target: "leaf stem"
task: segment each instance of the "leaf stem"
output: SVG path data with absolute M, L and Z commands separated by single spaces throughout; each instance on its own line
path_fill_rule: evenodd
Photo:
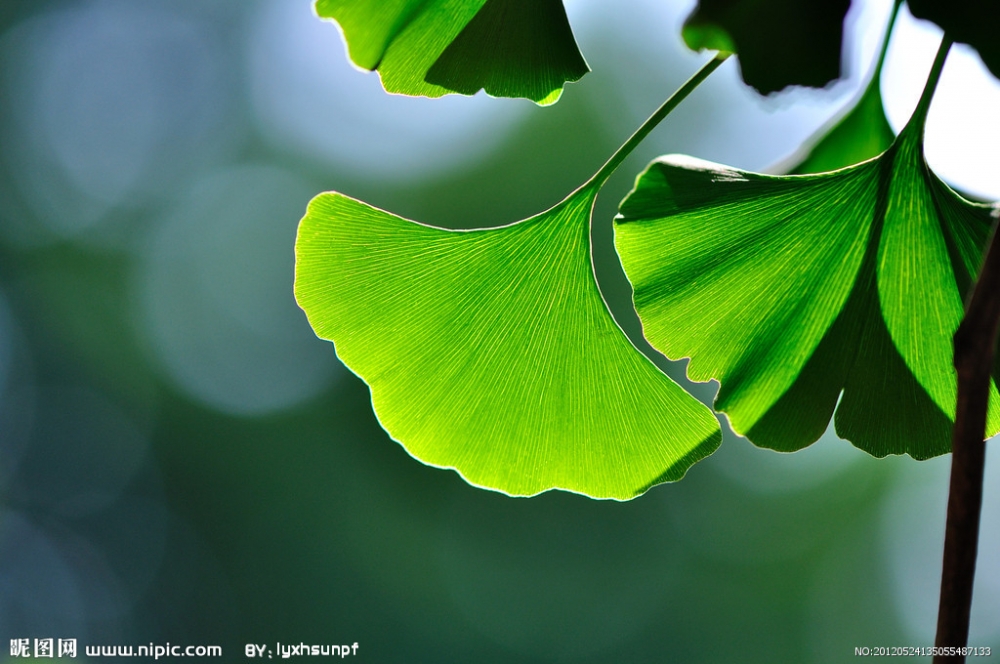
M 616 152 L 607 161 L 588 183 L 601 187 L 616 169 L 660 122 L 728 58 L 730 54 L 721 52 L 703 66 L 663 103 Z
M 953 42 L 946 34 L 942 39 L 922 94 L 911 118 L 906 127 L 914 126 L 922 137 L 928 111 L 941 75 L 948 53 Z
M 952 446 L 952 459 L 939 610 L 935 645 L 939 647 L 963 647 L 967 645 L 978 542 L 985 459 L 985 437 L 990 389 L 990 370 L 993 365 L 1000 322 L 1000 234 L 995 224 L 984 262 L 966 309 L 966 313 L 954 337 L 954 364 L 958 374 L 958 396 Z M 935 655 L 934 664 L 967 661 L 964 655 L 946 656 Z M 1000 221 L 1000 207 L 993 213 Z
M 884 34 L 879 55 L 876 62 L 876 66 L 871 80 L 868 85 L 874 85 L 878 87 L 883 66 L 887 53 L 890 40 L 899 11 L 902 4 L 902 0 L 895 0 Z

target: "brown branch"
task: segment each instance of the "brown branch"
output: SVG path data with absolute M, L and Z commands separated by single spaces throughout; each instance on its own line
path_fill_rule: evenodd
M 952 446 L 953 450 L 937 632 L 935 644 L 939 648 L 967 647 L 980 520 L 985 456 L 985 437 L 990 381 L 1000 320 L 1000 237 L 995 224 L 982 269 L 966 308 L 966 314 L 954 337 L 954 362 L 958 377 L 958 396 Z M 950 654 L 946 652 L 933 657 L 934 664 L 966 661 L 965 654 Z

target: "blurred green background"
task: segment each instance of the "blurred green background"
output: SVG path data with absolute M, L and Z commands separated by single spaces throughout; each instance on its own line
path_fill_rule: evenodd
M 678 28 L 692 3 L 657 0 L 569 0 L 570 18 L 593 73 L 568 88 L 555 107 L 488 98 L 406 99 L 383 94 L 376 78 L 349 67 L 337 28 L 314 19 L 308 0 L 4 0 L 0 16 L 0 661 L 12 638 L 76 638 L 84 644 L 222 644 L 227 661 L 243 660 L 245 643 L 360 643 L 358 658 L 372 662 L 841 662 L 853 657 L 855 646 L 930 645 L 933 640 L 949 460 L 872 459 L 829 434 L 807 451 L 788 456 L 760 450 L 728 432 L 721 449 L 676 484 L 660 486 L 630 503 L 599 502 L 560 492 L 520 500 L 468 487 L 455 473 L 424 467 L 386 436 L 374 418 L 366 386 L 337 362 L 332 346 L 315 338 L 291 296 L 295 227 L 312 195 L 332 188 L 407 217 L 446 227 L 490 226 L 521 219 L 554 204 L 593 173 L 634 128 L 705 59 L 682 49 Z M 756 170 L 778 163 L 843 106 L 862 82 L 891 3 L 887 0 L 851 10 L 849 79 L 823 91 L 794 91 L 763 101 L 740 84 L 732 61 L 697 92 L 624 164 L 601 195 L 595 218 L 595 257 L 602 288 L 622 326 L 646 352 L 611 242 L 611 217 L 639 169 L 656 154 L 677 151 Z M 1000 648 L 1000 461 L 991 451 L 971 643 Z M 891 121 L 905 120 L 906 94 L 886 89 Z M 890 56 L 887 75 L 930 55 Z M 996 183 L 978 169 L 964 187 L 975 192 Z M 980 139 L 997 126 L 951 119 Z M 900 23 L 920 41 L 921 29 L 905 16 Z M 699 398 L 712 399 L 712 386 L 692 386 Z M 684 368 L 655 360 L 679 379 Z

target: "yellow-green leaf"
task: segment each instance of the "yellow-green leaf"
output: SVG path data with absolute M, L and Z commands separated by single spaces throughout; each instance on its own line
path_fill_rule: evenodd
M 506 227 L 454 232 L 409 221 L 334 192 L 315 197 L 301 223 L 296 248 L 296 296 L 318 335 L 333 342 L 342 361 L 369 384 L 376 414 L 387 432 L 417 458 L 430 465 L 457 469 L 470 483 L 517 495 L 532 495 L 555 487 L 600 498 L 629 499 L 660 482 L 679 479 L 689 466 L 718 447 L 722 435 L 713 414 L 662 373 L 630 343 L 610 315 L 594 280 L 589 243 L 589 219 L 598 186 L 593 181 L 547 212 Z

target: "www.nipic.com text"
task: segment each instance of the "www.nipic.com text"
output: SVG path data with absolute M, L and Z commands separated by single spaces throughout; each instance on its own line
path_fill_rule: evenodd
M 186 646 L 172 645 L 168 642 L 164 645 L 150 644 L 137 646 L 127 645 L 85 645 L 82 649 L 87 657 L 137 657 L 158 659 L 168 657 L 222 657 L 222 647 L 217 645 L 192 645 Z M 54 658 L 77 658 L 78 650 L 76 638 L 15 638 L 10 640 L 10 658 Z

